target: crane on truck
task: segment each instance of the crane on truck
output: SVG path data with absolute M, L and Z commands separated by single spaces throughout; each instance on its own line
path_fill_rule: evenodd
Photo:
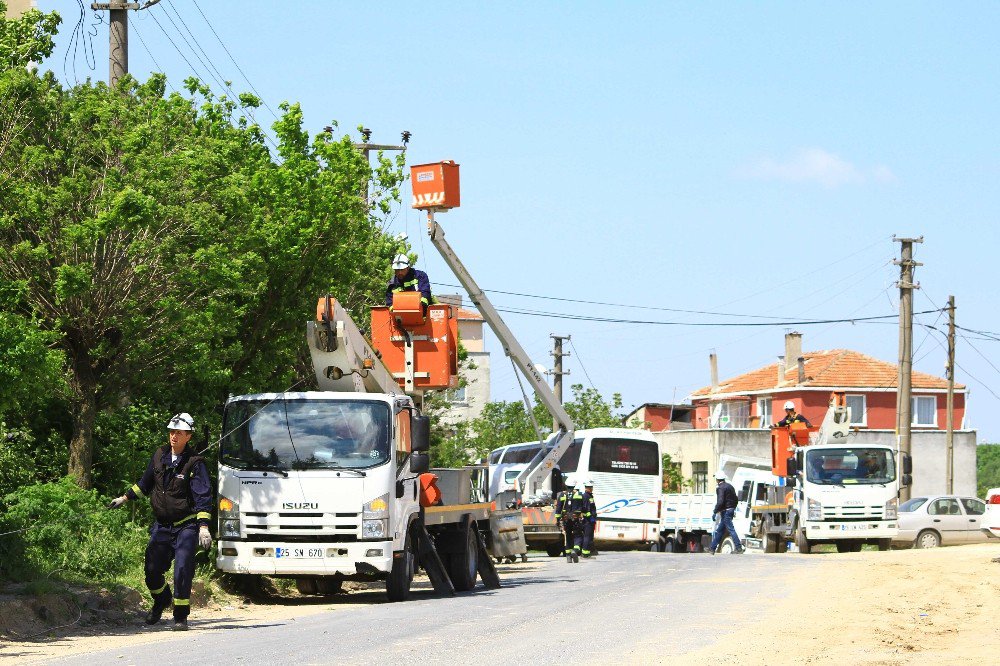
M 524 532 L 529 545 L 543 547 L 551 554 L 560 550 L 562 537 L 554 513 L 554 498 L 563 485 L 562 475 L 553 473 L 558 463 L 572 446 L 585 449 L 589 457 L 591 450 L 623 452 L 625 456 L 643 454 L 643 461 L 610 459 L 616 454 L 606 453 L 609 470 L 599 470 L 586 476 L 596 476 L 611 470 L 633 472 L 655 478 L 648 484 L 653 490 L 638 498 L 635 493 L 636 483 L 621 483 L 609 473 L 603 476 L 616 493 L 598 513 L 597 538 L 606 535 L 607 540 L 647 542 L 655 538 L 655 527 L 659 520 L 656 510 L 661 476 L 661 461 L 655 441 L 647 430 L 604 427 L 577 433 L 574 422 L 519 342 L 446 239 L 444 230 L 434 215 L 458 206 L 460 201 L 459 165 L 451 161 L 411 166 L 414 206 L 426 211 L 428 236 L 499 341 L 504 351 L 553 419 L 555 427 L 547 438 L 534 423 L 538 437 L 538 451 L 517 476 L 511 497 L 496 497 L 498 505 L 522 507 Z M 598 485 L 597 496 L 612 489 Z M 526 410 L 531 417 L 531 406 L 525 394 Z M 640 515 L 623 516 L 640 507 Z
M 420 399 L 425 391 L 456 386 L 457 324 L 453 307 L 444 303 L 422 308 L 419 292 L 397 292 L 392 307 L 373 307 L 371 344 L 340 302 L 328 295 L 318 301 L 315 319 L 307 323 L 306 335 L 319 391 L 251 394 L 232 397 L 226 403 L 219 461 L 219 553 L 216 564 L 220 570 L 243 576 L 266 575 L 294 579 L 300 593 L 335 593 L 345 580 L 384 581 L 390 601 L 406 600 L 417 567 L 425 569 L 435 590 L 443 595 L 473 589 L 479 575 L 488 589 L 501 586 L 483 535 L 498 539 L 490 530 L 498 517 L 488 503 L 473 501 L 470 474 L 458 475 L 445 494 L 429 471 L 429 419 L 420 413 Z M 521 525 L 501 529 L 507 536 Z

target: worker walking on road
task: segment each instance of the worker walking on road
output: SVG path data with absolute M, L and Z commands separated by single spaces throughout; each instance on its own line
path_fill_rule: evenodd
M 569 562 L 578 562 L 583 546 L 583 528 L 587 506 L 583 485 L 579 484 L 576 488 L 566 490 L 557 502 L 556 509 L 556 517 L 557 523 L 562 525 L 564 533 L 564 554 Z
M 153 605 L 146 617 L 146 624 L 156 624 L 171 601 L 171 590 L 164 575 L 174 560 L 173 614 L 175 630 L 186 630 L 197 547 L 209 550 L 213 541 L 208 527 L 212 502 L 211 482 L 204 461 L 186 447 L 193 434 L 193 419 L 188 413 L 179 413 L 168 421 L 169 444 L 156 449 L 141 479 L 121 496 L 112 501 L 108 508 L 118 508 L 141 494 L 149 496 L 155 518 L 145 554 L 145 581 L 152 597 Z
M 587 509 L 584 515 L 582 546 L 581 553 L 584 558 L 588 558 L 595 554 L 593 547 L 595 527 L 597 520 L 597 510 L 594 498 L 594 485 L 592 480 L 588 478 L 584 483 L 584 499 L 586 503 Z
M 811 423 L 801 414 L 796 412 L 795 405 L 791 400 L 784 402 L 784 407 L 786 416 L 771 427 L 786 427 L 798 422 L 804 423 L 808 427 L 812 427 Z
M 733 554 L 742 554 L 744 549 L 733 523 L 733 518 L 738 502 L 738 498 L 734 487 L 727 482 L 725 474 L 721 471 L 716 474 L 717 484 L 716 492 L 717 500 L 713 512 L 713 519 L 718 519 L 712 538 L 709 553 L 715 554 L 724 536 L 724 532 L 728 531 L 733 541 Z
M 407 291 L 419 291 L 421 295 L 421 300 L 425 313 L 429 305 L 436 302 L 431 293 L 430 283 L 426 273 L 413 268 L 408 257 L 404 254 L 398 254 L 394 259 L 392 265 L 394 276 L 387 286 L 385 296 L 386 305 L 392 307 L 393 295 L 398 292 Z

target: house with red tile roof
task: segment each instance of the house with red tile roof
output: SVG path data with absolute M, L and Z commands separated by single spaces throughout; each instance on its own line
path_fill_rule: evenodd
M 786 354 L 775 363 L 719 382 L 693 392 L 689 397 L 695 412 L 691 423 L 694 428 L 765 428 L 784 417 L 784 404 L 790 400 L 799 412 L 816 425 L 823 421 L 832 391 L 845 392 L 853 429 L 896 429 L 898 366 L 850 349 L 841 349 L 801 353 L 801 333 L 791 333 L 786 336 Z M 924 373 L 912 371 L 912 429 L 917 430 L 944 430 L 946 425 L 947 380 Z M 956 385 L 954 397 L 954 427 L 961 430 L 964 422 L 966 390 L 965 385 Z

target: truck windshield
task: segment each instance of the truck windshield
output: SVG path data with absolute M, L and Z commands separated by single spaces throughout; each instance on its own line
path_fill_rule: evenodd
M 238 468 L 289 470 L 336 468 L 364 469 L 383 464 L 390 459 L 389 405 L 370 401 L 326 400 L 237 401 L 230 403 L 226 409 L 220 453 L 221 463 Z
M 895 480 L 896 476 L 893 453 L 889 450 L 880 448 L 860 448 L 810 450 L 806 452 L 806 462 L 807 480 L 812 483 L 824 485 L 869 484 L 884 484 Z

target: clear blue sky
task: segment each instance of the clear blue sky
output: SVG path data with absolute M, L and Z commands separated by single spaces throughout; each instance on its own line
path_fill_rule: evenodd
M 378 142 L 395 143 L 401 130 L 412 131 L 410 163 L 454 159 L 462 165 L 462 207 L 440 218 L 452 243 L 483 288 L 640 306 L 800 318 L 843 318 L 893 314 L 898 302 L 895 235 L 926 237 L 914 252 L 920 262 L 916 311 L 942 307 L 950 293 L 957 298 L 959 325 L 1000 332 L 990 266 L 996 259 L 1000 169 L 997 122 L 1000 105 L 1000 6 L 994 4 L 898 3 L 600 3 L 590 2 L 426 3 L 198 1 L 208 24 L 191 0 L 164 0 L 157 7 L 131 14 L 130 69 L 140 79 L 161 68 L 175 86 L 193 71 L 163 34 L 168 32 L 194 67 L 208 76 L 170 20 L 177 11 L 215 65 L 238 91 L 250 89 L 209 28 L 213 26 L 251 82 L 273 109 L 283 100 L 300 101 L 311 132 L 337 119 L 344 132 L 364 123 Z M 773 362 L 783 351 L 784 328 L 691 327 L 575 321 L 511 313 L 506 320 L 535 361 L 550 366 L 551 333 L 572 334 L 571 380 L 623 395 L 626 405 L 679 400 L 709 381 L 708 353 L 717 351 L 722 378 Z M 1000 342 L 959 339 L 957 380 L 971 389 L 968 423 L 987 441 L 1000 440 L 992 418 L 1000 403 Z M 801 325 L 806 350 L 851 348 L 895 363 L 899 336 L 894 324 Z M 49 66 L 61 77 L 107 77 L 107 25 L 93 27 L 94 70 L 69 40 L 80 9 L 66 0 L 40 0 L 40 8 L 63 13 L 63 32 Z M 624 319 L 699 322 L 748 321 L 724 317 L 551 301 L 496 294 L 496 306 Z M 440 294 L 456 283 L 427 240 L 418 214 L 405 206 L 393 217 L 392 230 L 407 232 Z M 942 336 L 915 327 L 915 369 L 942 376 L 946 356 Z M 493 340 L 493 397 L 502 400 L 520 397 L 512 370 Z M 941 325 L 938 315 L 921 315 L 918 322 Z M 85 24 L 95 23 L 87 2 Z

